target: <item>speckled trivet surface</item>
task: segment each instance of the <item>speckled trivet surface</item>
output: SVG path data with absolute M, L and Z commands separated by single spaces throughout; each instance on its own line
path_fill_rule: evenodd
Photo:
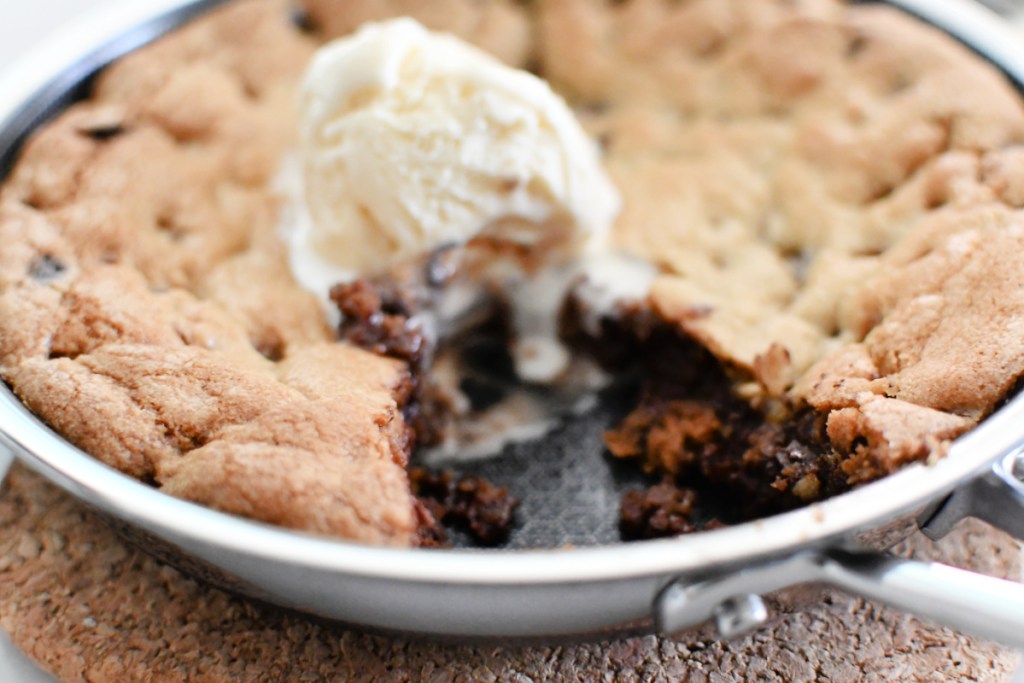
M 668 638 L 649 637 L 582 645 L 519 648 L 448 646 L 368 635 L 274 610 L 206 587 L 128 547 L 71 498 L 16 465 L 0 493 L 0 625 L 16 644 L 61 681 L 99 683 L 136 681 L 217 683 L 221 682 L 460 681 L 616 680 L 631 681 L 1007 681 L 1018 659 L 1014 652 L 839 593 L 830 593 L 819 604 L 779 619 L 772 627 L 736 642 L 681 643 Z M 938 545 L 919 537 L 905 548 L 917 556 L 975 568 L 999 576 L 1020 578 L 1020 551 L 1014 541 L 979 524 L 967 524 Z

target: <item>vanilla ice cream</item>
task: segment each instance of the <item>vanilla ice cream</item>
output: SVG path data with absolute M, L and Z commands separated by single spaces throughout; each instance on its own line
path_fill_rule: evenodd
M 309 224 L 292 238 L 294 248 L 314 254 L 320 271 L 333 269 L 336 281 L 356 273 L 377 271 L 447 244 L 461 244 L 481 235 L 495 242 L 534 245 L 550 259 L 570 259 L 577 250 L 607 234 L 620 206 L 618 194 L 601 167 L 597 146 L 584 132 L 565 103 L 541 78 L 506 66 L 493 57 L 449 35 L 430 32 L 409 18 L 365 25 L 354 35 L 328 44 L 318 52 L 306 74 L 301 101 L 300 157 Z
M 620 197 L 602 167 L 598 147 L 586 134 L 565 102 L 541 78 L 506 66 L 493 57 L 449 35 L 430 32 L 409 18 L 365 25 L 354 34 L 320 48 L 307 71 L 301 95 L 299 150 L 281 173 L 282 191 L 293 200 L 284 222 L 292 269 L 299 282 L 327 301 L 331 285 L 426 257 L 443 246 L 477 244 L 466 278 L 440 292 L 435 306 L 419 318 L 436 340 L 457 329 L 460 313 L 498 289 L 505 298 L 514 328 L 510 348 L 520 378 L 533 383 L 551 384 L 568 375 L 573 360 L 558 338 L 558 312 L 573 286 L 585 279 L 595 291 L 620 292 L 623 284 L 609 278 L 607 238 L 620 207 Z M 654 272 L 645 271 L 639 285 L 646 291 Z

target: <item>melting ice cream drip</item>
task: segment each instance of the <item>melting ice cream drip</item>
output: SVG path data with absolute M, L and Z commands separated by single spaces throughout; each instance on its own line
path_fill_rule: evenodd
M 488 244 L 487 249 L 473 248 L 473 279 L 437 289 L 433 307 L 416 319 L 436 341 L 454 333 L 480 301 L 499 289 L 507 302 L 512 326 L 511 352 L 519 379 L 537 385 L 580 384 L 592 392 L 598 374 L 581 368 L 558 338 L 559 312 L 571 290 L 583 304 L 593 327 L 623 299 L 644 299 L 654 273 L 651 267 L 614 253 L 604 245 L 620 206 L 619 195 L 601 166 L 597 144 L 588 138 L 565 103 L 542 79 L 510 67 L 452 36 L 430 32 L 408 18 L 364 26 L 355 34 L 324 46 L 313 59 L 304 80 L 300 114 L 300 147 L 282 168 L 278 184 L 288 200 L 281 225 L 295 279 L 322 298 L 336 323 L 337 315 L 327 298 L 332 285 L 427 258 L 444 245 Z M 550 405 L 541 409 L 513 397 L 505 417 L 492 412 L 490 431 L 533 438 L 552 425 Z M 491 252 L 494 261 L 479 258 Z

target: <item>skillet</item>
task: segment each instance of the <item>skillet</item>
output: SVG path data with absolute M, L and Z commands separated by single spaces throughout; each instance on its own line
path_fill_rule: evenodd
M 635 476 L 617 470 L 603 455 L 598 435 L 614 405 L 572 420 L 547 439 L 513 448 L 496 460 L 479 465 L 480 471 L 526 495 L 520 517 L 528 520 L 513 536 L 508 549 L 495 551 L 376 548 L 316 537 L 240 519 L 169 497 L 103 465 L 63 440 L 4 388 L 0 390 L 0 439 L 21 461 L 101 513 L 128 538 L 164 560 L 223 587 L 290 608 L 375 629 L 457 638 L 599 636 L 647 631 L 676 632 L 712 619 L 726 638 L 756 627 L 768 618 L 765 596 L 796 585 L 826 583 L 1013 646 L 1024 647 L 1024 586 L 936 564 L 896 559 L 883 551 L 918 528 L 937 538 L 966 516 L 979 517 L 1024 540 L 1024 486 L 1019 479 L 1024 456 L 1024 396 L 1018 396 L 953 445 L 947 457 L 932 465 L 914 465 L 886 478 L 809 507 L 727 528 L 672 539 L 626 543 L 618 542 L 614 522 L 620 492 Z M 80 22 L 42 44 L 0 77 L 0 177 L 8 170 L 25 135 L 85 92 L 91 75 L 107 63 L 199 15 L 223 0 L 131 0 Z M 1017 35 L 995 16 L 966 0 L 896 0 L 892 3 L 945 30 L 1001 68 L 1018 87 L 1024 88 L 1024 50 Z

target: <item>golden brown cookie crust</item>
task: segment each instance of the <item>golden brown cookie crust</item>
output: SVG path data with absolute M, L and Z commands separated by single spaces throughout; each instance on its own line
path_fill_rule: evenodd
M 334 342 L 319 302 L 292 281 L 282 243 L 276 238 L 278 202 L 269 186 L 294 132 L 292 105 L 296 84 L 315 44 L 289 22 L 286 2 L 259 0 L 233 4 L 118 62 L 101 76 L 92 99 L 74 106 L 29 142 L 0 198 L 0 232 L 4 237 L 0 363 L 3 375 L 26 404 L 72 441 L 106 463 L 182 497 L 263 521 L 380 544 L 410 544 L 415 524 L 405 471 L 405 429 L 398 407 L 407 373 L 402 365 Z
M 516 65 L 532 64 L 564 93 L 605 148 L 605 162 L 625 198 L 613 240 L 661 269 L 650 296 L 653 309 L 732 367 L 755 400 L 779 400 L 827 413 L 832 444 L 850 460 L 850 481 L 861 481 L 934 454 L 992 410 L 1024 370 L 1018 322 L 1024 315 L 1024 108 L 1003 77 L 949 38 L 891 9 L 821 0 L 793 3 L 776 0 L 540 0 L 534 2 L 305 0 L 314 33 L 298 29 L 284 0 L 239 0 L 116 62 L 101 75 L 89 100 L 76 104 L 31 138 L 0 195 L 0 373 L 27 405 L 78 445 L 105 462 L 180 496 L 264 521 L 378 543 L 410 544 L 415 521 L 403 467 L 408 444 L 399 407 L 409 383 L 403 366 L 335 342 L 318 301 L 294 282 L 277 232 L 279 201 L 270 187 L 294 134 L 294 89 L 318 39 L 349 32 L 362 22 L 402 13 L 470 39 Z
M 757 379 L 761 394 L 825 411 L 841 409 L 837 424 L 849 418 L 871 434 L 880 420 L 916 425 L 918 432 L 902 434 L 899 447 L 880 446 L 853 456 L 877 463 L 851 479 L 865 480 L 944 449 L 950 440 L 988 414 L 1024 371 L 1024 346 L 1016 329 L 1024 311 L 1022 246 L 1024 182 L 1024 106 L 1003 76 L 947 36 L 889 7 L 849 6 L 829 0 L 799 3 L 704 0 L 676 3 L 648 0 L 614 3 L 585 0 L 543 0 L 538 3 L 541 63 L 544 74 L 582 106 L 587 125 L 607 146 L 606 162 L 625 199 L 614 234 L 619 245 L 662 266 L 651 296 L 654 308 L 730 365 Z M 847 386 L 870 377 L 870 391 L 893 400 L 873 402 L 866 412 Z M 855 346 L 867 352 L 853 375 L 842 361 Z

